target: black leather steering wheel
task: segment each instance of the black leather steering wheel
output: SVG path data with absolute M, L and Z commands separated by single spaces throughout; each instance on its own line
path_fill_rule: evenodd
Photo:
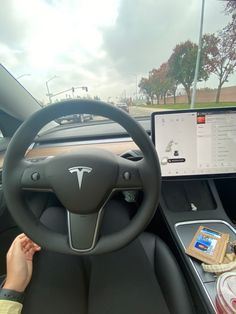
M 156 151 L 144 129 L 131 117 L 123 111 L 103 102 L 88 100 L 70 100 L 51 105 L 38 111 L 22 124 L 13 137 L 9 145 L 4 159 L 3 174 L 3 190 L 9 210 L 16 222 L 23 231 L 38 244 L 49 250 L 70 254 L 97 254 L 109 252 L 119 249 L 128 244 L 144 230 L 153 216 L 158 205 L 160 190 L 160 167 Z M 80 149 L 74 153 L 67 153 L 51 158 L 40 159 L 35 162 L 30 161 L 25 158 L 26 152 L 41 128 L 51 120 L 75 113 L 85 113 L 107 117 L 115 121 L 125 128 L 133 140 L 141 150 L 143 154 L 143 159 L 135 162 L 127 160 L 112 153 L 101 149 Z M 132 189 L 142 189 L 144 193 L 143 200 L 137 213 L 127 226 L 119 232 L 100 237 L 99 233 L 105 205 L 115 190 L 130 190 Z M 68 234 L 64 235 L 50 230 L 40 222 L 26 204 L 23 190 L 42 191 L 53 191 L 66 209 L 68 222 Z

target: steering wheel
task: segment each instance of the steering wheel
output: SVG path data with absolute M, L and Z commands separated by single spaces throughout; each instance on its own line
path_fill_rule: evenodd
M 88 100 L 72 100 L 57 103 L 46 107 L 36 112 L 20 126 L 12 138 L 5 155 L 3 169 L 3 189 L 8 208 L 19 227 L 32 239 L 37 243 L 48 250 L 69 254 L 98 254 L 110 252 L 124 247 L 141 233 L 149 223 L 155 212 L 158 205 L 161 181 L 160 168 L 157 153 L 145 130 L 136 121 L 123 111 L 103 102 Z M 127 132 L 143 153 L 143 159 L 135 162 L 123 158 L 105 150 L 97 149 L 87 149 L 83 148 L 74 153 L 67 153 L 51 158 L 39 159 L 33 162 L 25 158 L 26 152 L 41 128 L 52 120 L 75 113 L 85 113 L 102 116 L 113 120 L 125 128 Z M 127 226 L 120 231 L 110 235 L 100 236 L 99 233 L 103 217 L 105 204 L 111 197 L 113 192 L 117 190 L 131 190 L 133 189 L 142 189 L 144 194 L 143 200 L 136 214 Z M 67 211 L 68 234 L 61 234 L 48 229 L 33 213 L 25 202 L 24 190 L 37 191 L 53 191 Z

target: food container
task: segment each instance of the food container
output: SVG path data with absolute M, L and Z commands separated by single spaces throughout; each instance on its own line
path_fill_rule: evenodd
M 235 314 L 236 312 L 236 272 L 226 272 L 219 276 L 216 287 L 217 293 L 216 299 L 216 303 L 217 313 L 220 314 Z

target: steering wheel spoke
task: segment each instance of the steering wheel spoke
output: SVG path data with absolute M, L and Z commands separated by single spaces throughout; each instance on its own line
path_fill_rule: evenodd
M 139 170 L 140 164 L 139 160 L 136 162 L 125 159 L 121 157 L 117 157 L 118 162 L 119 166 L 119 172 L 116 184 L 116 188 L 121 189 L 127 189 L 125 188 L 132 189 L 130 188 L 137 189 L 142 189 L 143 185 Z
M 49 163 L 49 159 L 45 159 L 38 161 L 35 162 L 24 160 L 23 159 L 19 165 L 19 170 L 20 170 L 22 174 L 20 183 L 23 190 L 40 191 L 51 191 L 52 189 L 46 175 L 47 169 Z
M 92 251 L 95 247 L 97 243 L 103 215 L 102 214 L 103 208 L 98 212 L 87 214 L 78 214 L 72 213 L 68 211 L 67 217 L 68 221 L 68 226 L 69 240 L 70 248 L 74 251 L 84 253 Z

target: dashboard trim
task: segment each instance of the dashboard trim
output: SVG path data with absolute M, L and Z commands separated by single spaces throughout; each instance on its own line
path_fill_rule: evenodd
M 115 154 L 120 155 L 126 151 L 136 149 L 138 149 L 138 147 L 134 142 L 130 141 L 123 141 L 125 142 L 117 141 L 118 142 L 114 141 L 110 142 L 82 142 L 66 144 L 46 146 L 35 146 L 32 150 L 28 151 L 26 157 L 28 158 L 32 158 L 46 156 L 53 156 L 78 150 L 82 148 L 98 148 L 107 150 L 112 152 Z

